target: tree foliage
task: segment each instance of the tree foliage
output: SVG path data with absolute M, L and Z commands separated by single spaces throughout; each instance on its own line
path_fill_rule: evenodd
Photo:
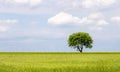
M 92 45 L 93 41 L 91 37 L 88 33 L 82 32 L 76 32 L 78 33 L 73 33 L 73 34 L 69 36 L 68 41 L 68 45 L 71 47 L 77 48 L 77 51 L 78 49 L 81 53 L 83 49 L 83 47 L 88 48 L 92 48 Z

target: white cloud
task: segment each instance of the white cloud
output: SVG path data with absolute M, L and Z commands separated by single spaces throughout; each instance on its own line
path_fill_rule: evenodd
M 89 28 L 91 30 L 102 30 L 103 28 L 98 26 L 94 26 Z
M 18 23 L 18 20 L 13 19 L 13 20 L 8 19 L 6 20 L 0 20 L 0 25 L 10 24 L 14 24 Z
M 9 1 L 13 1 L 13 3 L 15 3 L 26 4 L 30 1 L 28 0 L 7 0 L 9 3 Z
M 77 17 L 73 16 L 70 14 L 63 12 L 62 12 L 58 13 L 58 14 L 54 16 L 49 19 L 48 18 L 48 23 L 56 25 L 59 25 L 64 24 L 62 25 L 66 24 L 70 24 L 68 23 L 72 24 L 70 23 L 75 23 L 79 21 L 80 19 Z
M 42 13 L 46 14 L 44 13 L 50 13 L 51 12 L 47 6 L 44 7 L 44 4 L 42 7 L 43 1 L 41 0 L 0 0 L 0 13 L 9 13 L 22 14 L 33 14 L 31 15 L 36 14 L 44 14 Z
M 86 0 L 82 2 L 82 6 L 86 8 L 92 7 L 95 6 L 95 2 L 94 4 L 92 0 Z
M 106 6 L 109 6 L 117 2 L 115 1 L 117 0 L 85 0 L 82 2 L 82 6 L 85 8 L 100 7 L 104 6 L 102 7 Z
M 42 2 L 42 0 L 30 0 L 30 6 L 36 6 L 41 4 Z
M 107 21 L 102 19 L 103 20 L 99 20 L 95 22 L 97 23 L 88 29 L 92 30 L 102 30 L 103 28 L 104 27 L 109 24 Z
M 4 4 L 9 5 L 14 6 L 12 5 L 19 6 L 17 5 L 22 6 L 37 6 L 41 4 L 42 2 L 42 0 L 5 0 L 1 2 L 6 3 Z
M 10 25 L 13 24 L 17 24 L 18 22 L 18 20 L 12 19 L 14 20 L 8 19 L 6 20 L 0 20 L 0 32 L 4 32 L 9 30 L 10 29 Z
M 97 13 L 93 13 L 88 16 L 88 18 L 93 19 L 99 19 L 104 17 L 104 15 L 102 13 L 98 12 Z
M 9 27 L 5 26 L 0 26 L 0 32 L 4 32 L 9 30 Z
M 87 18 L 89 17 L 84 17 L 80 19 L 79 19 L 78 23 L 77 21 L 78 25 L 83 24 L 81 25 L 85 24 L 89 24 L 95 21 L 92 21 L 94 20 Z
M 86 7 L 92 7 L 90 6 L 95 7 L 99 7 L 97 6 L 102 7 L 104 6 L 102 4 L 109 6 L 111 6 L 111 4 L 113 4 L 117 1 L 115 0 L 108 0 L 110 1 L 106 0 L 95 0 L 97 1 L 93 0 L 60 0 L 61 1 L 53 0 L 0 0 L 0 12 L 3 13 L 3 12 L 10 13 L 15 13 L 20 14 L 18 13 L 22 14 L 20 13 L 25 14 L 39 14 L 44 13 L 45 15 L 45 13 L 49 14 L 52 13 L 50 14 L 60 11 L 64 11 L 62 10 L 66 11 L 73 12 L 75 11 L 79 13 L 80 11 L 81 13 L 81 10 L 86 13 L 86 9 L 82 8 L 87 5 L 89 5 Z M 87 2 L 91 1 L 89 2 L 93 5 L 88 6 L 90 5 L 85 2 L 89 1 Z M 90 12 L 94 10 L 97 10 L 93 8 L 94 9 L 90 11 Z M 98 2 L 98 4 L 94 3 L 97 2 Z M 101 3 L 102 2 L 104 3 Z
M 81 18 L 74 16 L 71 14 L 63 12 L 61 12 L 56 15 L 48 19 L 48 23 L 51 24 L 58 25 L 62 25 L 73 24 L 78 25 L 89 24 L 93 22 L 94 21 L 92 17 L 91 19 L 91 16 Z
M 104 15 L 103 14 L 99 12 L 97 13 L 93 13 L 87 16 L 81 18 L 74 16 L 71 14 L 63 12 L 62 12 L 58 13 L 58 14 L 54 16 L 49 19 L 48 18 L 48 22 L 49 24 L 58 25 L 69 25 L 67 24 L 72 25 L 73 24 L 74 25 L 78 25 L 76 26 L 82 25 L 86 25 L 90 26 L 91 31 L 92 30 L 96 30 L 94 29 L 98 30 L 102 30 L 104 26 L 105 26 L 109 23 L 105 20 L 104 19 Z
M 120 16 L 115 16 L 110 19 L 115 22 L 119 22 L 120 24 Z
M 100 20 L 96 23 L 100 26 L 104 26 L 108 24 L 108 22 L 104 20 Z

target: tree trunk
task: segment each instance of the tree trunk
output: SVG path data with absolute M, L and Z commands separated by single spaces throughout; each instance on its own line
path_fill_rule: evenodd
M 81 51 L 79 46 L 77 46 L 77 48 L 80 52 Z
M 80 50 L 78 51 L 82 53 L 83 49 L 83 45 L 79 45 L 81 46 L 77 46 L 77 49 Z
M 83 45 L 81 45 L 80 47 L 80 51 L 82 54 L 83 49 Z

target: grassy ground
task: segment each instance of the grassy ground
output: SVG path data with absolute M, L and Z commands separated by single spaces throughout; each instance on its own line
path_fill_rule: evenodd
M 95 53 L 81 53 L 83 54 L 79 53 L 0 53 L 0 72 L 120 72 L 120 52 L 114 53 L 105 53 L 107 52 L 101 53 L 97 53 L 97 52 Z

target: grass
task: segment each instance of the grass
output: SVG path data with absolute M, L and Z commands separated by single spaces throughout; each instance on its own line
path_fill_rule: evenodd
M 22 52 L 16 53 L 18 52 L 8 53 L 10 52 L 6 53 L 2 52 L 0 54 L 0 72 L 120 72 L 120 52 L 113 52 L 109 53 L 105 52 L 101 53 L 100 52 L 90 53 L 51 53 L 40 53 L 38 52 L 34 53 Z

